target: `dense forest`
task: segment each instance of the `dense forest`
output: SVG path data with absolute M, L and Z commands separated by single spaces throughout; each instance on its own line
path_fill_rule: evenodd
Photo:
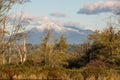
M 63 35 L 59 38 L 57 40 L 51 30 L 47 30 L 46 29 L 44 38 L 42 39 L 42 43 L 40 44 L 35 45 L 31 43 L 27 43 L 27 37 L 29 37 L 27 33 L 26 34 L 25 29 L 21 24 L 21 19 L 18 20 L 20 21 L 15 21 L 12 25 L 8 31 L 9 26 L 8 25 L 10 24 L 9 21 L 7 14 L 10 10 L 15 4 L 19 4 L 21 5 L 24 3 L 29 2 L 29 0 L 0 0 L 0 79 L 8 79 L 12 80 L 17 79 L 30 79 L 51 80 L 119 80 L 120 78 L 120 27 L 120 18 L 119 14 L 113 18 L 117 21 L 114 23 L 110 22 L 105 29 L 101 31 L 97 30 L 94 31 L 93 34 L 89 35 L 85 43 L 81 44 L 70 44 L 67 42 L 67 38 Z

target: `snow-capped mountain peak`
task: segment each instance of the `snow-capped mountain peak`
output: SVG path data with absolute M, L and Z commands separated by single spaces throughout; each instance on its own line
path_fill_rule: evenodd
M 79 25 L 79 27 L 75 25 L 67 24 L 66 25 L 64 24 L 51 19 L 47 16 L 41 17 L 37 17 L 31 16 L 26 14 L 26 15 L 23 16 L 22 21 L 22 25 L 28 27 L 32 26 L 32 28 L 30 28 L 27 30 L 30 34 L 30 36 L 28 40 L 29 40 L 28 42 L 33 44 L 37 44 L 41 43 L 40 39 L 43 35 L 44 36 L 45 33 L 43 32 L 46 30 L 51 30 L 57 37 L 61 37 L 59 36 L 63 35 L 67 38 L 68 42 L 69 43 L 73 43 L 71 44 L 76 43 L 82 43 L 86 40 L 87 36 L 93 33 L 93 31 L 88 29 L 87 30 L 82 28 L 81 26 L 81 29 Z M 11 17 L 11 21 L 14 20 L 12 21 L 16 20 L 14 16 Z M 18 17 L 18 21 L 20 16 L 20 15 L 15 15 Z
M 60 32 L 66 30 L 66 28 L 61 25 L 62 24 L 56 23 L 57 22 L 51 20 L 47 17 L 45 17 L 40 19 L 39 18 L 40 25 L 36 27 L 37 29 L 42 30 L 42 31 L 47 29 L 50 30 L 54 30 Z

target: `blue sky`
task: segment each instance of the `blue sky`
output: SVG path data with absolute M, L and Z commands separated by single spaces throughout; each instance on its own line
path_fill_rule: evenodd
M 28 3 L 24 3 L 26 4 L 19 6 L 21 5 L 16 5 L 12 10 L 13 13 L 19 12 L 18 13 L 22 11 L 22 12 L 32 14 L 30 15 L 42 17 L 43 16 L 47 16 L 51 19 L 64 23 L 70 22 L 73 23 L 81 25 L 79 26 L 83 26 L 96 30 L 94 29 L 102 30 L 106 25 L 106 24 L 109 20 L 108 16 L 115 14 L 116 9 L 117 10 L 119 11 L 120 9 L 117 8 L 120 8 L 120 1 L 116 0 L 30 0 L 32 1 Z M 104 5 L 101 5 L 102 4 Z M 116 5 L 118 6 L 115 6 Z

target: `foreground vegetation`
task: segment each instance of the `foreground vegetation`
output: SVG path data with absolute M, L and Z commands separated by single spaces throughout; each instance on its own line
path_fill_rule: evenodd
M 70 45 L 67 43 L 67 39 L 62 35 L 59 40 L 58 38 L 57 40 L 52 37 L 51 38 L 52 33 L 50 30 L 47 32 L 43 40 L 43 43 L 39 45 L 26 44 L 27 51 L 26 60 L 24 63 L 21 63 L 18 55 L 17 52 L 13 52 L 13 54 L 9 57 L 11 58 L 11 62 L 3 65 L 2 62 L 2 57 L 0 60 L 1 61 L 0 66 L 0 78 L 3 79 L 32 79 L 51 80 L 119 80 L 120 76 L 120 51 L 119 53 L 120 48 L 119 45 L 114 45 L 117 47 L 113 47 L 114 43 L 117 44 L 119 44 L 119 31 L 116 32 L 111 26 L 110 28 L 106 28 L 103 32 L 95 32 L 91 35 L 89 36 L 89 40 L 91 40 L 92 40 L 92 44 L 90 41 L 88 41 L 85 43 L 84 44 Z M 116 38 L 115 41 L 112 41 L 112 43 L 113 44 L 109 46 L 111 43 L 109 40 L 109 37 L 110 39 L 112 34 L 112 38 L 111 40 L 115 40 L 113 39 Z M 109 34 L 109 30 L 110 32 L 114 32 L 116 33 Z M 105 31 L 107 31 L 107 39 L 106 36 Z M 103 39 L 107 41 L 104 43 Z M 112 50 L 108 48 L 112 48 Z M 111 51 L 113 52 L 111 55 Z M 99 40 L 98 38 L 99 35 Z M 7 62 L 7 57 L 6 60 Z M 103 44 L 102 42 L 103 40 Z
M 117 68 L 115 69 L 104 68 L 92 67 L 86 67 L 77 69 L 73 69 L 57 68 L 51 68 L 47 67 L 45 68 L 38 63 L 34 63 L 30 61 L 31 62 L 27 61 L 24 64 L 18 65 L 13 64 L 5 65 L 0 67 L 1 72 L 0 73 L 0 79 L 11 79 L 9 80 L 16 79 L 34 79 L 49 80 L 119 80 L 120 76 L 120 72 Z

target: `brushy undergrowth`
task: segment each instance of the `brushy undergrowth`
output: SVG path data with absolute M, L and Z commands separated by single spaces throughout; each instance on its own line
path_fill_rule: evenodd
M 49 80 L 119 80 L 120 78 L 120 71 L 117 69 L 118 70 L 114 69 L 101 68 L 97 67 L 87 67 L 89 66 L 79 69 L 71 69 L 59 68 L 61 69 L 57 68 L 51 68 L 47 67 L 47 68 L 36 66 L 32 66 L 34 65 L 30 66 L 30 64 L 28 67 L 28 62 L 27 64 L 15 65 L 11 64 L 2 66 L 0 66 L 0 79 L 11 79 L 9 80 L 18 79 L 34 79 Z

